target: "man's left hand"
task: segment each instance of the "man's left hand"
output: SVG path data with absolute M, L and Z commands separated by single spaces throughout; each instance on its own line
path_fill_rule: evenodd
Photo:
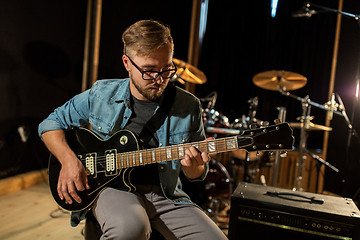
M 185 155 L 184 159 L 181 160 L 181 164 L 183 167 L 184 174 L 190 179 L 195 179 L 201 177 L 205 170 L 205 163 L 210 161 L 210 157 L 207 152 L 201 152 L 196 148 L 193 146 L 185 150 Z

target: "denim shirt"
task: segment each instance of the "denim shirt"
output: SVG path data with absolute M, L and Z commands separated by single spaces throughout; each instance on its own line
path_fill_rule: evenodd
M 105 140 L 107 139 L 119 130 L 124 128 L 132 113 L 130 105 L 130 99 L 129 78 L 125 79 L 120 79 L 100 80 L 94 83 L 91 89 L 77 95 L 60 107 L 56 109 L 44 120 L 40 124 L 38 130 L 40 137 L 42 133 L 52 130 L 64 130 L 84 126 L 90 123 L 92 127 L 92 131 Z M 184 143 L 204 140 L 205 138 L 200 101 L 193 95 L 180 88 L 176 87 L 176 95 L 172 106 L 169 113 L 164 122 L 157 131 L 159 142 L 159 147 L 170 145 L 175 145 Z M 180 159 L 171 161 L 158 163 L 159 177 L 162 190 L 165 197 L 176 204 L 193 204 L 188 196 L 182 189 L 181 182 L 179 178 L 181 168 Z M 72 217 L 72 226 L 76 226 L 80 220 L 84 218 L 84 213 L 76 212 Z M 198 180 L 203 180 L 207 174 L 209 166 L 206 163 L 204 174 Z

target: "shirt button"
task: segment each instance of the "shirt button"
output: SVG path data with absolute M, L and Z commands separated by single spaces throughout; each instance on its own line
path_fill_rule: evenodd
M 102 129 L 100 125 L 98 128 L 100 131 Z
M 125 116 L 124 119 L 127 119 L 129 117 Z
M 160 143 L 159 145 L 162 146 L 164 144 Z
M 159 167 L 162 169 L 160 170 L 164 170 L 164 166 Z

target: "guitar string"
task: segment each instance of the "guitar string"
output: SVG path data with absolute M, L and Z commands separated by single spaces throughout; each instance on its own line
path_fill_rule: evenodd
M 207 144 L 212 141 L 205 142 L 200 142 L 197 144 L 191 143 L 187 143 L 182 145 L 178 145 L 178 147 L 173 146 L 169 146 L 164 148 L 157 148 L 141 150 L 138 150 L 122 153 L 117 154 L 116 161 L 123 156 L 123 161 L 125 162 L 124 166 L 121 168 L 130 167 L 144 165 L 155 163 L 162 162 L 163 160 L 152 161 L 153 155 L 163 157 L 161 156 L 166 156 L 167 152 L 166 150 L 170 148 L 172 152 L 176 152 L 176 156 L 169 160 L 167 159 L 163 161 L 168 161 L 182 158 L 182 156 L 179 156 L 179 148 L 182 147 L 184 148 L 183 153 L 187 147 L 197 145 L 203 148 L 205 147 L 208 149 L 209 145 Z M 212 140 L 217 147 L 217 148 L 226 150 L 226 141 L 219 141 L 219 139 Z M 96 158 L 96 164 L 101 165 L 107 162 L 106 156 L 102 155 Z M 143 164 L 140 164 L 139 159 L 140 152 L 144 152 L 146 154 L 142 156 L 145 160 L 143 160 Z M 80 161 L 86 164 L 86 159 L 82 158 Z M 133 160 L 134 156 L 136 159 L 136 164 L 133 164 Z M 126 159 L 126 154 L 128 158 L 130 155 L 130 158 Z M 126 164 L 128 160 L 129 164 Z M 234 138 L 233 136 L 229 138 Z M 214 153 L 222 152 L 220 151 Z
M 213 141 L 205 141 L 207 142 L 187 143 L 180 145 L 173 146 L 169 146 L 162 148 L 154 148 L 150 149 L 136 150 L 123 153 L 119 153 L 116 155 L 122 154 L 135 155 L 140 153 L 141 152 L 145 152 L 143 153 L 150 152 L 156 152 L 161 153 L 162 151 L 166 153 L 166 150 L 169 148 L 176 148 L 176 146 L 178 146 L 177 149 L 179 149 L 181 147 L 191 146 L 200 145 L 206 145 L 207 149 L 209 149 L 209 143 L 211 143 Z M 220 143 L 220 144 L 224 144 L 224 147 L 226 147 L 226 140 L 234 140 L 237 136 L 233 137 L 231 137 L 218 139 L 214 139 L 213 142 L 221 142 Z M 102 155 L 96 158 L 99 160 L 104 160 L 106 163 L 106 156 L 104 155 Z M 272 131 L 265 132 L 261 132 L 257 134 L 258 136 L 261 135 L 267 134 L 277 130 L 270 130 Z M 253 138 L 255 137 L 247 136 L 249 137 L 238 138 L 238 141 L 244 140 L 250 138 L 250 137 Z M 266 144 L 263 146 L 267 145 L 272 145 L 270 144 Z M 256 145 L 258 146 L 262 146 L 263 145 Z M 273 144 L 276 145 L 278 144 Z
M 225 152 L 226 150 L 226 140 L 237 139 L 238 141 L 247 139 L 248 137 L 254 138 L 254 136 L 250 136 L 244 137 L 239 138 L 239 136 L 223 138 L 219 139 L 215 139 L 211 141 L 199 142 L 191 143 L 187 143 L 180 145 L 176 145 L 179 147 L 173 146 L 169 146 L 162 148 L 145 149 L 141 150 L 136 150 L 128 152 L 116 154 L 116 162 L 119 156 L 123 155 L 123 157 L 130 156 L 131 159 L 122 159 L 126 162 L 131 164 L 123 164 L 127 166 L 121 167 L 122 168 L 129 167 L 126 165 L 138 166 L 155 163 L 162 162 L 158 160 L 154 161 L 151 161 L 153 154 L 157 154 L 161 156 L 164 155 L 166 156 L 167 152 L 166 150 L 170 148 L 170 149 L 177 148 L 178 158 L 171 157 L 171 160 L 163 160 L 168 161 L 182 158 L 179 155 L 179 148 L 182 147 L 201 145 L 201 147 L 206 147 L 207 150 L 209 150 L 209 143 L 214 142 L 216 146 L 218 144 L 223 145 Z M 107 162 L 106 155 L 101 155 L 96 158 L 96 164 L 100 165 Z M 272 132 L 280 130 L 275 128 L 276 129 L 264 131 L 263 130 L 255 136 L 259 136 L 267 134 Z M 145 160 L 142 165 L 139 160 L 140 152 L 144 152 Z M 86 159 L 81 159 L 79 160 L 86 163 Z M 213 152 L 218 154 L 222 150 Z M 134 158 L 135 156 L 135 164 L 133 164 Z M 236 148 L 232 150 L 238 150 Z M 260 144 L 256 146 L 261 146 Z M 219 146 L 216 147 L 220 148 Z M 182 151 L 185 152 L 185 150 Z
M 181 145 L 178 147 L 173 146 L 169 146 L 162 148 L 155 148 L 151 149 L 137 150 L 121 153 L 117 153 L 116 155 L 118 156 L 123 155 L 121 156 L 126 157 L 126 155 L 130 156 L 131 159 L 128 159 L 132 161 L 132 159 L 135 156 L 137 159 L 140 155 L 140 153 L 145 153 L 141 155 L 145 158 L 152 158 L 153 154 L 160 155 L 160 157 L 166 156 L 167 152 L 170 148 L 173 156 L 173 152 L 175 152 L 179 159 L 183 156 L 179 156 L 179 149 L 180 147 L 184 148 L 183 153 L 188 146 L 193 146 L 194 144 L 189 143 Z M 106 155 L 101 155 L 96 157 L 98 163 L 99 162 L 106 162 Z M 202 145 L 206 145 L 206 143 L 199 143 L 198 145 L 203 148 L 208 146 L 204 146 Z M 86 159 L 82 157 L 81 161 L 86 161 Z M 176 157 L 172 157 L 173 159 L 177 159 Z M 219 149 L 222 146 L 218 146 Z M 225 142 L 224 145 L 225 147 Z

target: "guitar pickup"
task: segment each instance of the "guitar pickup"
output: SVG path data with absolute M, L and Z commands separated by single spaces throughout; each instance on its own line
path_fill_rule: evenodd
M 97 176 L 96 163 L 97 157 L 97 153 L 87 153 L 85 156 L 85 167 L 87 174 L 89 178 L 96 178 Z M 82 155 L 81 158 L 79 159 L 82 159 Z
M 117 150 L 115 149 L 111 149 L 113 150 L 109 150 L 105 151 L 106 166 L 105 170 L 105 174 L 106 176 L 110 176 L 117 175 L 118 171 L 117 172 L 118 168 L 116 158 L 117 154 Z

